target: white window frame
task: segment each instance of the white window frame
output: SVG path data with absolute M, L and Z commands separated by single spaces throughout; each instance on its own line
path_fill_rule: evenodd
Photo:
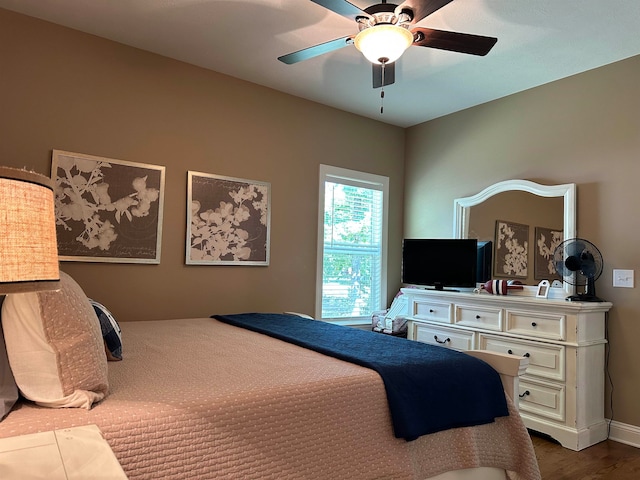
M 324 262 L 324 226 L 325 192 L 325 182 L 341 183 L 359 187 L 380 190 L 383 195 L 382 229 L 381 238 L 381 270 L 379 304 L 376 309 L 381 310 L 386 309 L 387 285 L 388 230 L 389 177 L 321 164 L 319 174 L 318 234 L 317 245 L 316 290 L 315 318 L 346 325 L 366 324 L 371 322 L 370 316 L 355 317 L 335 319 L 329 318 L 322 318 L 323 268 Z

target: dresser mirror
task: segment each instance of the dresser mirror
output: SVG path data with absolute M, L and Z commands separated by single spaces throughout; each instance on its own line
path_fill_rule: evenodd
M 476 238 L 480 241 L 489 240 L 494 241 L 494 275 L 498 278 L 515 278 L 527 285 L 536 285 L 546 276 L 540 273 L 541 268 L 540 257 L 536 257 L 536 239 L 542 235 L 561 230 L 563 239 L 576 238 L 576 184 L 544 185 L 526 180 L 508 180 L 491 185 L 475 195 L 454 200 L 454 238 Z M 528 254 L 527 275 L 513 275 L 496 273 L 495 258 L 495 237 L 498 223 L 502 226 L 507 222 L 510 228 L 520 229 L 519 235 L 524 235 L 528 242 Z M 572 293 L 572 286 L 564 282 L 565 291 Z M 551 246 L 549 237 L 546 242 Z M 554 280 L 547 275 L 547 279 Z M 538 263 L 536 272 L 536 260 Z

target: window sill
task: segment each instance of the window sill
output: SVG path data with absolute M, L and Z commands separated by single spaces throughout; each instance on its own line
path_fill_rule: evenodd
M 350 318 L 352 319 L 330 320 L 328 319 L 323 321 L 334 324 L 344 326 L 358 327 L 367 326 L 371 326 L 371 318 Z

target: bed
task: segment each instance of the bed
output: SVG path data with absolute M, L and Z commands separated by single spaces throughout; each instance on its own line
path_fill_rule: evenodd
M 509 415 L 483 425 L 445 430 L 409 441 L 394 436 L 384 384 L 376 371 L 272 337 L 205 317 L 157 321 L 122 322 L 124 360 L 108 363 L 108 396 L 89 408 L 49 408 L 21 399 L 0 423 L 0 438 L 91 424 L 97 424 L 130 479 L 421 479 L 504 478 L 530 480 L 541 478 L 530 439 L 512 401 L 508 400 Z M 3 319 L 7 341 L 7 322 Z

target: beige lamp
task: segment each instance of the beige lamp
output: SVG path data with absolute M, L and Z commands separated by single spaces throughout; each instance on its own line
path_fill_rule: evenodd
M 32 172 L 6 167 L 0 167 L 0 294 L 57 289 L 59 284 L 59 268 L 56 235 L 53 183 L 48 177 Z

